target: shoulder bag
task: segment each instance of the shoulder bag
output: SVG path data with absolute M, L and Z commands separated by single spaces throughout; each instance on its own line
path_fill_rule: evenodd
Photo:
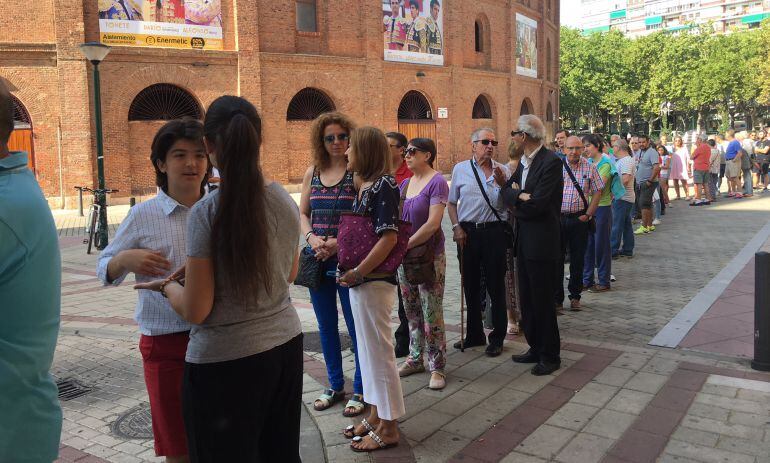
M 317 259 L 312 249 L 309 245 L 303 247 L 299 257 L 299 266 L 297 275 L 294 281 L 294 284 L 306 287 L 309 289 L 314 290 L 319 288 L 324 278 L 323 269 L 324 262 Z M 342 182 L 340 182 L 339 189 L 336 196 L 330 220 L 334 219 L 338 203 L 339 197 L 344 187 L 343 184 L 345 177 L 344 176 Z M 323 237 L 324 242 L 328 239 L 328 227 L 326 232 Z M 313 214 L 311 210 L 311 227 Z
M 493 213 L 497 220 L 503 224 L 504 229 L 506 236 L 506 244 L 507 248 L 513 248 L 513 231 L 511 226 L 509 222 L 502 219 L 495 208 L 492 206 L 487 194 L 484 188 L 479 175 L 473 163 L 473 158 L 469 162 L 480 190 L 485 201 Z
M 589 206 L 589 202 L 587 200 L 581 187 L 577 181 L 573 173 L 566 160 L 562 160 L 565 168 L 572 182 L 578 193 L 585 205 L 584 213 L 586 213 Z M 589 232 L 594 233 L 596 230 L 596 223 L 594 217 L 590 217 L 589 221 L 587 223 L 589 228 Z
M 434 263 L 435 245 L 435 233 L 427 241 L 408 250 L 403 260 L 404 276 L 409 284 L 416 285 L 435 282 L 435 267 Z M 408 186 L 411 179 L 407 179 L 401 194 L 401 202 L 405 202 Z

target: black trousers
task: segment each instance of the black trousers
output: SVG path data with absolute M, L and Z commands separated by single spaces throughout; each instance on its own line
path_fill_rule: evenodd
M 557 260 L 531 260 L 517 257 L 517 275 L 519 286 L 520 307 L 522 316 L 521 325 L 531 351 L 537 354 L 542 362 L 560 362 L 560 338 L 556 314 L 553 304 L 554 285 Z M 572 276 L 571 280 L 581 280 L 579 274 Z M 578 260 L 573 256 L 570 261 Z
M 467 340 L 473 342 L 485 340 L 482 319 L 482 298 L 486 298 L 482 293 L 482 271 L 487 292 L 491 300 L 492 323 L 493 329 L 488 338 L 489 345 L 502 346 L 506 335 L 507 319 L 505 288 L 505 278 L 507 269 L 506 260 L 506 251 L 509 239 L 502 226 L 482 229 L 462 226 L 467 235 L 467 241 L 463 250 L 458 249 L 458 257 L 462 255 L 461 263 L 464 280 L 464 291 L 467 307 Z
M 280 462 L 300 463 L 299 442 L 303 379 L 303 347 L 301 334 L 291 340 L 268 351 L 232 361 L 204 364 L 186 363 L 183 384 L 183 414 L 191 462 Z
M 580 300 L 582 289 L 582 279 L 584 264 L 584 257 L 586 252 L 589 232 L 589 227 L 587 223 L 581 221 L 576 217 L 562 215 L 561 218 L 561 258 L 557 263 L 556 267 L 555 292 L 555 303 L 561 305 L 564 301 L 564 273 L 565 255 L 568 251 L 570 255 L 569 270 L 571 277 L 568 284 L 569 300 L 575 299 Z
M 399 325 L 394 333 L 395 341 L 395 347 L 397 351 L 404 350 L 408 350 L 410 340 L 408 322 L 405 312 L 400 285 L 397 287 L 398 303 L 398 309 Z

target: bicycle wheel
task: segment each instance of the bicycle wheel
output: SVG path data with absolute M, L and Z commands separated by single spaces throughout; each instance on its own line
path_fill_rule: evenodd
M 99 211 L 98 207 L 92 207 L 90 214 L 89 213 L 90 222 L 87 245 L 87 254 L 90 254 L 94 238 L 97 233 Z

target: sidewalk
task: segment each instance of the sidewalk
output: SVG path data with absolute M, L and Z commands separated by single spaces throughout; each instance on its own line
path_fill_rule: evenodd
M 745 358 L 699 348 L 666 349 L 646 344 L 721 271 L 765 225 L 756 218 L 770 210 L 770 198 L 757 197 L 743 202 L 722 201 L 716 206 L 689 208 L 677 201 L 655 233 L 638 238 L 634 260 L 612 262 L 617 281 L 610 293 L 585 295 L 583 311 L 558 318 L 563 340 L 563 367 L 552 375 L 534 378 L 526 366 L 512 363 L 509 356 L 527 349 L 521 337 L 508 337 L 502 357 L 487 358 L 480 347 L 461 352 L 449 348 L 447 359 L 448 386 L 442 391 L 427 390 L 428 372 L 402 379 L 408 415 L 399 420 L 403 438 L 399 447 L 367 455 L 352 453 L 340 430 L 355 421 L 341 416 L 343 404 L 320 413 L 312 409 L 312 402 L 326 385 L 324 360 L 315 339 L 318 327 L 305 289 L 292 287 L 292 296 L 306 334 L 302 438 L 302 461 L 359 462 L 533 462 L 556 461 L 565 463 L 618 462 L 770 462 L 770 374 L 751 372 Z M 85 395 L 62 402 L 65 414 L 62 461 L 157 462 L 147 430 L 146 397 L 138 351 L 138 333 L 131 318 L 136 299 L 129 280 L 117 288 L 102 288 L 94 274 L 96 255 L 88 256 L 77 238 L 61 237 L 63 260 L 62 328 L 53 371 L 58 378 L 72 378 L 91 388 Z M 454 250 L 448 245 L 445 309 L 448 347 L 459 337 L 459 278 Z M 741 280 L 742 287 L 729 287 L 725 298 L 738 304 L 751 288 Z M 352 378 L 354 364 L 349 349 L 343 348 L 345 375 Z M 716 317 L 714 304 L 699 323 Z

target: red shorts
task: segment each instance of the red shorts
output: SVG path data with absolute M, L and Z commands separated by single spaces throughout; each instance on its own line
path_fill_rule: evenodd
M 149 397 L 155 446 L 156 456 L 182 456 L 188 454 L 187 442 L 182 413 L 182 385 L 186 351 L 189 338 L 189 332 L 155 336 L 141 336 L 139 346 L 143 361 L 145 381 Z

